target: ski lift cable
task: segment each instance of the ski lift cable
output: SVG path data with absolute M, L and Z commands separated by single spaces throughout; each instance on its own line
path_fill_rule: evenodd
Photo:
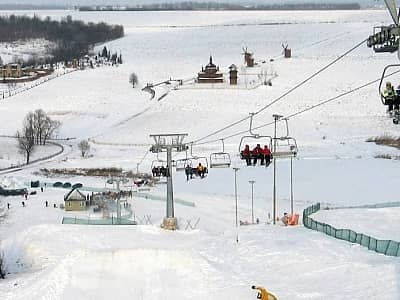
M 296 85 L 274 100 L 258 110 L 258 111 L 254 112 L 254 116 L 262 112 L 288 95 L 321 73 L 343 58 L 366 42 L 367 39 L 365 39 L 360 42 L 328 64 L 317 71 Z M 199 142 L 204 140 L 219 133 L 237 125 L 249 119 L 251 115 L 249 115 L 224 127 L 213 132 L 205 136 L 191 142 L 189 142 L 195 145 L 199 145 Z M 200 144 L 205 144 L 204 142 Z
M 320 69 L 316 72 L 299 83 L 277 98 L 257 111 L 256 110 L 255 115 L 259 114 L 260 113 L 274 104 L 306 83 L 324 71 L 337 62 L 356 49 L 366 42 L 367 39 L 364 39 L 364 40 L 360 42 L 328 64 Z
M 147 156 L 147 155 L 151 152 L 147 150 L 146 151 L 144 155 L 141 160 L 140 160 L 138 164 L 141 165 L 146 158 Z
M 333 101 L 362 89 L 378 82 L 382 79 L 380 78 L 373 80 L 368 82 L 348 91 L 340 94 L 311 106 L 299 111 L 283 117 L 278 122 L 284 121 L 285 119 L 289 119 L 311 110 L 318 107 Z M 223 137 L 224 140 L 230 139 L 237 136 L 242 135 L 248 132 L 248 129 L 243 131 L 239 132 Z M 207 144 L 214 143 L 221 140 L 221 138 L 213 140 L 198 143 L 196 145 L 202 145 Z M 274 124 L 274 120 L 273 122 L 266 123 L 253 128 L 254 129 L 260 129 Z M 400 70 L 398 70 L 386 75 L 384 78 L 386 78 L 396 74 L 400 72 Z

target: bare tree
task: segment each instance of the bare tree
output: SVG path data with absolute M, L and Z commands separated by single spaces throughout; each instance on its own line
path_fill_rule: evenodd
M 130 77 L 129 78 L 129 83 L 131 83 L 133 87 L 134 89 L 135 87 L 138 83 L 138 75 L 137 77 L 136 73 L 131 73 Z
M 81 152 L 81 156 L 84 157 L 88 153 L 90 149 L 90 145 L 88 141 L 86 140 L 82 140 L 78 145 L 78 147 Z
M 35 148 L 35 139 L 34 124 L 33 113 L 28 113 L 24 121 L 24 123 L 22 131 L 17 131 L 16 136 L 16 137 L 18 141 L 18 148 L 20 153 L 25 155 L 26 159 L 26 164 L 29 164 L 30 158 L 31 155 Z
M 61 123 L 61 122 L 53 120 L 51 120 L 47 115 L 45 121 L 43 128 L 43 137 L 42 144 L 45 145 L 47 140 L 53 136 L 54 132 L 56 132 L 59 127 L 60 127 Z
M 39 145 L 43 144 L 42 143 L 43 137 L 43 128 L 47 117 L 45 113 L 42 109 L 37 109 L 33 114 L 34 123 L 35 139 L 35 143 Z
M 4 65 L 3 64 L 3 61 L 0 55 L 0 66 Z
M 61 124 L 59 121 L 55 121 L 48 117 L 46 113 L 41 109 L 37 109 L 33 114 L 34 126 L 35 139 L 35 143 L 39 145 L 45 145 L 47 140 L 53 136 L 54 132 L 58 129 Z

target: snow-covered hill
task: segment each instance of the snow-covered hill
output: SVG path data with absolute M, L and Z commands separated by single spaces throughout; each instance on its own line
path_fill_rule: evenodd
M 239 243 L 236 243 L 234 181 L 232 169 L 211 169 L 207 178 L 187 182 L 183 173 L 174 173 L 175 198 L 195 202 L 194 208 L 175 203 L 181 231 L 163 232 L 159 227 L 165 213 L 165 203 L 150 198 L 166 194 L 164 185 L 151 189 L 149 198 L 137 197 L 128 200 L 137 218 L 151 215 L 153 225 L 102 227 L 60 224 L 63 216 L 91 217 L 92 212 L 81 214 L 67 213 L 51 206 L 61 203 L 66 190 L 48 188 L 27 200 L 27 207 L 22 207 L 20 197 L 0 198 L 0 211 L 6 211 L 6 217 L 0 220 L 0 239 L 11 275 L 0 283 L 1 299 L 146 299 L 256 299 L 250 285 L 264 285 L 281 299 L 363 299 L 368 298 L 399 299 L 400 265 L 398 258 L 386 257 L 298 226 L 291 228 L 266 224 L 272 203 L 272 168 L 246 167 L 237 155 L 242 134 L 225 140 L 225 149 L 231 156 L 234 165 L 241 168 L 238 173 L 239 220 L 251 220 L 250 180 L 256 180 L 254 197 L 255 214 L 261 221 L 260 225 L 239 227 Z M 42 108 L 53 118 L 63 122 L 58 136 L 77 138 L 66 143 L 72 145 L 72 150 L 53 160 L 13 174 L 19 182 L 28 182 L 33 179 L 76 182 L 95 187 L 105 187 L 105 178 L 69 177 L 42 178 L 37 172 L 39 168 L 114 167 L 149 172 L 151 164 L 158 157 L 148 153 L 151 133 L 186 132 L 188 141 L 196 140 L 263 107 L 367 37 L 375 24 L 391 22 L 386 11 L 352 11 L 348 12 L 289 12 L 85 13 L 73 12 L 73 18 L 124 24 L 126 37 L 106 44 L 113 51 L 122 52 L 124 64 L 117 68 L 102 68 L 72 73 L 0 102 L 1 134 L 14 134 L 28 111 Z M 294 160 L 294 188 L 295 210 L 300 213 L 303 208 L 318 201 L 335 206 L 346 206 L 397 201 L 398 161 L 373 158 L 382 154 L 398 155 L 398 150 L 365 143 L 366 138 L 387 134 L 396 135 L 398 131 L 380 103 L 377 83 L 290 119 L 290 135 L 296 137 L 299 148 L 299 158 Z M 271 123 L 273 113 L 290 115 L 380 77 L 383 67 L 398 60 L 395 55 L 376 54 L 364 44 L 324 72 L 255 117 L 255 126 Z M 138 74 L 141 88 L 148 82 L 194 77 L 211 55 L 224 71 L 232 64 L 243 65 L 242 49 L 246 45 L 252 50 L 258 63 L 271 60 L 278 76 L 271 85 L 252 89 L 173 89 L 163 87 L 156 90 L 158 96 L 168 93 L 161 101 L 149 100 L 149 94 L 131 86 L 127 80 L 132 71 Z M 395 240 L 399 228 L 396 208 L 385 212 L 379 211 L 328 211 L 316 215 L 318 219 Z M 288 211 L 290 195 L 289 159 L 277 163 L 278 214 Z M 221 150 L 219 141 L 193 147 L 193 154 L 209 157 L 210 153 Z M 82 159 L 76 145 L 80 140 L 90 138 L 92 157 Z M 248 129 L 247 121 L 209 138 L 223 138 Z M 292 49 L 293 56 L 290 60 L 281 58 L 281 44 L 286 41 Z M 273 126 L 267 126 L 256 131 L 264 135 L 273 135 Z M 194 223 L 200 219 L 196 230 L 185 230 L 188 221 Z M 60 19 L 67 12 L 41 12 Z M 278 135 L 283 134 L 285 128 L 279 123 Z M 400 78 L 393 76 L 391 82 L 400 83 Z M 360 218 L 352 218 L 353 213 L 359 214 Z M 132 183 L 123 187 L 130 190 Z

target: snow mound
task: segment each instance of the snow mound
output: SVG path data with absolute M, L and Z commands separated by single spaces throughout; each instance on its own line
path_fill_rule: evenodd
M 14 177 L 3 177 L 1 178 L 0 179 L 0 187 L 4 189 L 21 189 L 25 187 L 23 183 L 19 181 Z

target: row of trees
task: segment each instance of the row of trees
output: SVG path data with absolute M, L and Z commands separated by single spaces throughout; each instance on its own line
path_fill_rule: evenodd
M 23 122 L 22 130 L 16 132 L 16 136 L 18 143 L 18 148 L 20 152 L 25 155 L 26 159 L 26 163 L 29 164 L 31 155 L 34 150 L 36 145 L 45 145 L 48 140 L 52 137 L 56 130 L 60 127 L 61 123 L 58 121 L 52 120 L 41 108 L 33 112 L 29 112 L 26 116 Z
M 96 44 L 119 38 L 124 36 L 124 28 L 120 25 L 109 25 L 103 22 L 97 23 L 85 23 L 79 20 L 72 20 L 72 16 L 68 16 L 59 21 L 53 20 L 49 17 L 42 19 L 35 15 L 34 17 L 10 15 L 0 17 L 0 42 L 10 42 L 29 39 L 42 38 L 54 42 L 56 46 L 49 50 L 55 61 L 60 61 L 71 60 L 74 58 L 79 58 L 87 54 L 92 47 Z
M 98 53 L 98 56 L 101 57 L 105 58 L 109 61 L 110 61 L 114 64 L 121 64 L 123 63 L 122 58 L 122 54 L 119 55 L 116 53 L 111 54 L 111 51 L 106 48 L 108 47 L 104 46 L 101 52 Z
M 130 7 L 110 6 L 83 6 L 79 7 L 79 11 L 163 11 L 180 10 L 184 11 L 195 10 L 322 10 L 345 9 L 360 9 L 360 5 L 356 2 L 350 3 L 343 1 L 343 3 L 317 3 L 297 3 L 269 4 L 256 4 L 250 5 L 230 3 L 228 1 L 224 2 L 207 2 L 185 1 L 172 3 L 162 3 L 142 4 Z

